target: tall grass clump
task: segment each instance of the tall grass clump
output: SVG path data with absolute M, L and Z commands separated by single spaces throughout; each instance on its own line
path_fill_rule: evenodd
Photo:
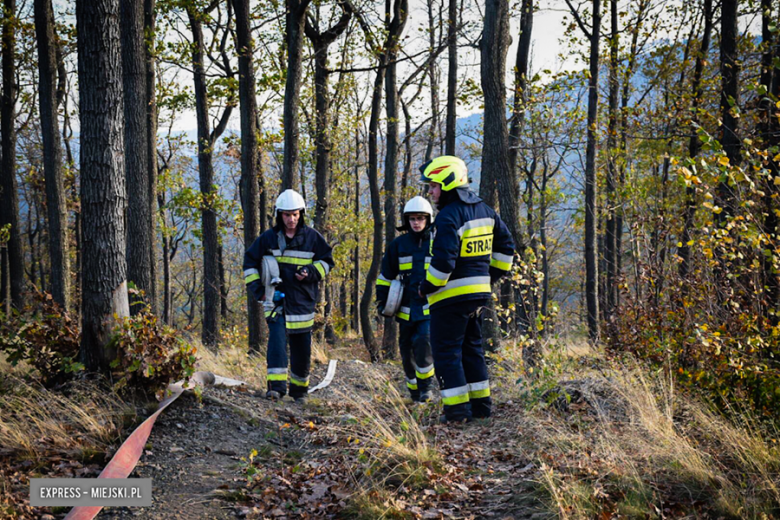
M 380 372 L 369 367 L 364 374 L 363 383 L 368 389 L 369 399 L 361 399 L 353 395 L 343 395 L 353 416 L 341 427 L 354 444 L 365 467 L 365 475 L 393 487 L 426 484 L 429 475 L 440 465 L 439 455 L 430 442 L 420 422 L 428 408 L 424 406 L 410 408 L 399 392 L 395 383 Z
M 540 482 L 548 497 L 548 507 L 562 518 L 592 518 L 608 512 L 631 517 L 661 517 L 670 505 L 689 514 L 730 518 L 771 518 L 780 514 L 780 452 L 759 428 L 757 420 L 748 412 L 731 415 L 740 421 L 728 420 L 709 406 L 678 387 L 676 378 L 662 370 L 651 372 L 635 363 L 615 366 L 609 373 L 598 376 L 602 390 L 598 397 L 610 396 L 611 406 L 590 403 L 588 416 L 582 417 L 568 409 L 566 415 L 552 413 L 545 432 L 537 429 L 552 455 L 539 461 L 543 468 Z M 597 400 L 595 395 L 586 395 L 586 399 Z
M 135 422 L 135 410 L 126 404 L 114 393 L 95 382 L 74 382 L 66 392 L 50 391 L 34 383 L 12 376 L 5 381 L 0 393 L 0 446 L 15 456 L 23 458 L 38 459 L 53 453 L 66 453 L 77 458 L 82 458 L 103 452 L 119 438 L 124 427 Z

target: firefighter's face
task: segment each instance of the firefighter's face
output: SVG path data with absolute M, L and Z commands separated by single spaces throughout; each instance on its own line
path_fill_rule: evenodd
M 420 232 L 424 230 L 427 222 L 427 215 L 423 213 L 412 213 L 407 215 L 411 229 L 415 232 Z
M 293 211 L 282 211 L 282 217 L 286 230 L 294 230 L 297 228 L 298 222 L 300 218 L 300 210 Z
M 431 201 L 435 204 L 437 204 L 441 195 L 442 190 L 441 188 L 441 184 L 436 182 L 430 182 L 429 187 L 429 194 Z

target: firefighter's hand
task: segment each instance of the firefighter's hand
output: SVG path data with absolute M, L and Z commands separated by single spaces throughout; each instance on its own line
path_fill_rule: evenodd
M 302 266 L 302 268 L 298 270 L 295 274 L 297 280 L 299 281 L 303 281 L 307 279 L 307 277 L 308 273 L 306 268 Z

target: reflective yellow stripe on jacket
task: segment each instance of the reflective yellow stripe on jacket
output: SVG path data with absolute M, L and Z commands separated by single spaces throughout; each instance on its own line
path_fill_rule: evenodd
M 249 284 L 253 281 L 258 280 L 260 279 L 260 275 L 258 270 L 253 268 L 254 269 L 250 269 L 244 270 L 245 284 Z
M 279 263 L 283 263 L 302 266 L 307 265 L 311 265 L 313 262 L 314 252 L 291 250 L 286 250 L 283 254 L 280 250 L 276 249 L 271 251 L 272 253 Z
M 490 276 L 478 276 L 476 277 L 469 277 L 448 281 L 445 286 L 441 289 L 428 295 L 428 302 L 432 305 L 438 302 L 449 298 L 467 294 L 491 293 Z
M 413 256 L 398 257 L 399 266 L 399 270 L 402 271 L 411 270 L 413 266 Z
M 387 286 L 387 287 L 391 286 L 391 281 L 386 278 L 381 274 L 379 274 L 376 284 L 378 286 Z
M 323 280 L 326 277 L 329 272 L 330 268 L 329 264 L 323 261 L 319 260 L 314 262 L 314 265 Z
M 426 280 L 435 286 L 442 287 L 446 285 L 449 279 L 451 273 L 445 273 L 431 266 L 428 267 L 426 274 Z
M 497 268 L 504 271 L 508 271 L 511 269 L 513 258 L 512 256 L 503 254 L 497 252 L 493 252 L 491 257 L 490 266 Z
M 307 328 L 313 326 L 315 313 L 300 315 L 286 315 L 285 318 L 286 328 L 289 330 L 294 330 Z

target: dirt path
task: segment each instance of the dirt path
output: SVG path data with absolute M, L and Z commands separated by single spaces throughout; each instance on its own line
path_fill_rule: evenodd
M 370 365 L 357 361 L 341 361 L 332 385 L 316 393 L 303 406 L 288 399 L 275 403 L 257 397 L 254 390 L 208 388 L 200 404 L 193 395 L 184 396 L 158 419 L 146 451 L 133 476 L 153 478 L 153 507 L 140 509 L 110 508 L 103 511 L 100 518 L 298 518 L 343 516 L 350 496 L 356 491 L 356 478 L 346 470 L 344 436 L 337 433 L 345 421 L 352 421 L 349 402 L 373 397 L 362 376 L 369 368 L 375 376 L 399 380 L 400 367 L 392 365 Z M 444 465 L 429 489 L 421 490 L 402 485 L 397 495 L 388 499 L 387 517 L 395 510 L 416 518 L 547 518 L 536 499 L 525 494 L 536 468 L 524 454 L 520 406 L 504 403 L 497 405 L 495 417 L 487 422 L 454 427 L 437 424 L 438 408 L 431 404 L 420 418 Z M 266 484 L 254 489 L 247 489 L 246 471 L 251 450 L 257 453 L 252 469 L 263 474 Z M 326 366 L 314 366 L 312 384 L 324 379 Z M 374 513 L 353 511 L 349 515 L 371 519 Z
M 232 389 L 210 388 L 205 391 L 201 402 L 193 395 L 184 395 L 159 417 L 153 430 L 142 458 L 131 477 L 153 478 L 153 503 L 151 508 L 105 508 L 98 518 L 232 518 L 236 516 L 233 505 L 224 499 L 245 483 L 241 478 L 242 458 L 246 458 L 252 450 L 278 444 L 275 431 L 281 419 L 303 413 L 303 407 L 286 399 L 277 405 L 256 396 L 256 389 Z M 312 380 L 318 381 L 324 375 L 324 367 L 315 367 Z M 289 447 L 297 441 L 287 434 Z

